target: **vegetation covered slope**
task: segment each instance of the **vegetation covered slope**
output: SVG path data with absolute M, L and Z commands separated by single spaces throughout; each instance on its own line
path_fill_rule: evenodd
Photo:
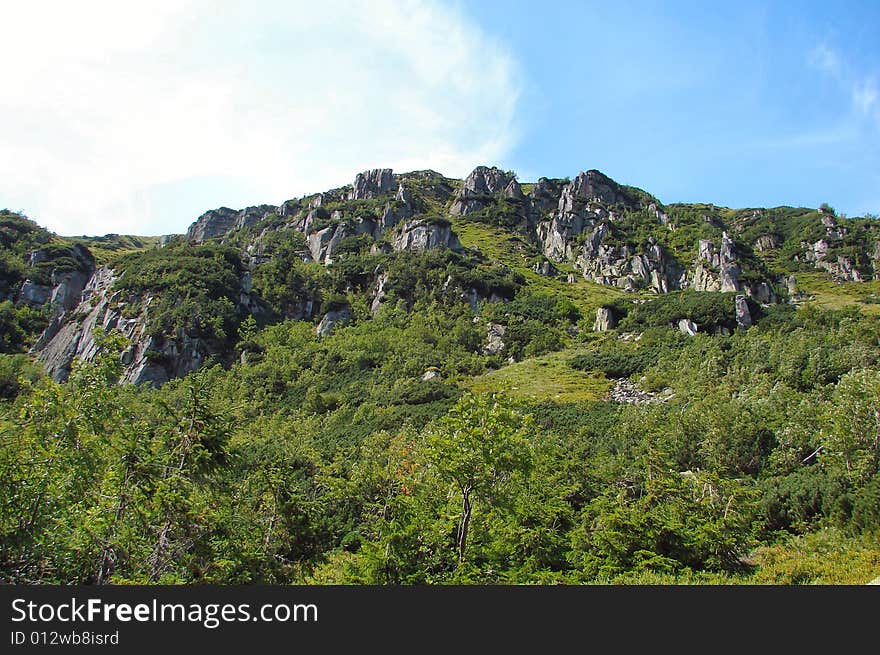
M 741 278 L 773 282 L 779 304 L 748 297 L 752 326 L 739 326 L 733 296 L 749 292 L 675 291 L 664 294 L 583 279 L 583 258 L 550 258 L 535 225 L 550 218 L 498 193 L 463 197 L 481 207 L 464 215 L 451 212 L 463 183 L 424 172 L 401 177 L 411 197 L 387 189 L 373 198 L 348 199 L 346 188 L 262 212 L 236 215 L 241 224 L 201 240 L 178 239 L 158 248 L 149 240 L 113 239 L 119 253 L 64 258 L 85 241 L 61 239 L 10 213 L 3 214 L 14 234 L 3 242 L 7 310 L 18 330 L 3 329 L 9 348 L 0 358 L 0 578 L 8 582 L 314 583 L 321 584 L 570 583 L 864 583 L 880 574 L 880 329 L 874 313 L 871 257 L 872 219 L 850 223 L 823 210 L 736 210 L 692 205 L 648 209 L 656 200 L 633 189 L 606 247 L 661 243 L 676 261 L 688 263 L 699 255 L 701 241 L 732 233 Z M 21 319 L 30 311 L 73 327 L 102 305 L 117 323 L 98 322 L 90 356 L 74 358 L 68 379 L 52 380 L 26 352 L 44 329 Z M 210 354 L 197 369 L 161 385 L 118 384 L 133 350 L 124 326 L 141 323 L 158 349 L 148 355 L 161 365 L 183 341 Z M 25 280 L 50 282 L 82 266 L 95 271 L 107 264 L 116 276 L 107 292 L 61 313 L 51 300 L 32 308 L 20 298 Z M 804 254 L 823 238 L 849 265 L 824 253 L 825 268 Z M 596 309 L 611 308 L 619 324 L 593 331 Z M 30 253 L 54 244 L 42 279 Z M 389 206 L 401 216 L 387 231 L 376 230 Z M 637 397 L 613 393 L 623 382 L 641 390 Z M 681 318 L 701 326 L 695 336 L 678 329 Z

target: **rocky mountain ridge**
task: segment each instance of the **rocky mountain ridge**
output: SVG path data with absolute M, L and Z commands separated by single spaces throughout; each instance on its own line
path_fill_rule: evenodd
M 260 205 L 238 210 L 223 207 L 203 213 L 182 236 L 162 238 L 162 248 L 181 247 L 189 254 L 213 244 L 233 250 L 241 262 L 229 269 L 234 279 L 221 299 L 229 305 L 236 324 L 248 316 L 315 320 L 321 336 L 353 317 L 347 302 L 325 298 L 329 291 L 301 290 L 279 309 L 253 284 L 273 262 L 279 264 L 279 243 L 284 243 L 285 267 L 314 266 L 342 276 L 336 294 L 363 294 L 372 313 L 378 311 L 395 285 L 392 262 L 406 253 L 439 250 L 458 254 L 472 270 L 486 257 L 463 246 L 457 230 L 472 225 L 489 225 L 521 238 L 530 270 L 564 284 L 580 279 L 629 293 L 665 294 L 682 290 L 737 293 L 737 323 L 747 328 L 745 298 L 760 304 L 780 303 L 797 293 L 790 273 L 800 270 L 819 270 L 838 282 L 880 279 L 880 223 L 875 219 L 841 219 L 828 209 L 815 210 L 788 208 L 733 210 L 707 205 L 665 205 L 645 191 L 619 184 L 596 169 L 579 173 L 573 180 L 541 178 L 533 184 L 521 184 L 512 172 L 480 165 L 460 182 L 428 170 L 395 175 L 390 168 L 359 172 L 351 185 L 274 205 Z M 204 325 L 151 326 L 161 291 L 123 292 L 128 270 L 97 264 L 86 246 L 78 243 L 66 254 L 75 263 L 47 270 L 48 255 L 40 247 L 28 252 L 21 278 L 7 283 L 6 297 L 18 306 L 49 308 L 50 320 L 32 348 L 55 379 L 65 379 L 75 358 L 92 359 L 97 351 L 92 329 L 119 330 L 131 344 L 123 355 L 124 382 L 159 384 L 198 368 L 213 356 L 225 356 L 223 338 L 206 338 Z M 450 274 L 441 291 L 469 304 L 477 312 L 481 300 L 502 301 L 505 297 L 474 282 L 455 281 Z M 612 318 L 602 313 L 595 329 L 610 329 Z M 370 270 L 348 271 L 346 267 L 372 262 Z M 507 266 L 497 265 L 500 274 L 512 274 Z

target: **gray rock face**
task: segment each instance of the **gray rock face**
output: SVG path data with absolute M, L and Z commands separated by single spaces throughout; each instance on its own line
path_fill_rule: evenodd
M 748 329 L 752 324 L 752 320 L 745 295 L 737 295 L 735 298 L 735 313 L 737 326 L 741 329 Z
M 67 380 L 74 357 L 90 360 L 97 354 L 97 346 L 94 341 L 93 331 L 96 326 L 108 330 L 117 327 L 120 317 L 119 310 L 109 308 L 111 300 L 110 290 L 115 279 L 114 272 L 106 267 L 101 267 L 91 276 L 81 294 L 81 301 L 75 308 L 75 313 L 84 317 L 81 322 L 64 320 L 64 314 L 57 314 L 36 343 L 33 350 L 45 364 L 47 372 L 56 381 Z
M 449 211 L 454 215 L 465 215 L 481 210 L 493 201 L 490 197 L 503 192 L 513 194 L 506 197 L 515 197 L 518 189 L 521 197 L 521 191 L 518 184 L 512 186 L 513 178 L 503 171 L 495 167 L 478 166 L 466 178 L 456 196 Z
M 572 182 L 564 187 L 558 205 L 559 211 L 563 213 L 576 211 L 578 204 L 590 201 L 600 202 L 606 204 L 626 203 L 625 197 L 621 192 L 618 184 L 597 170 L 590 170 L 578 174 Z
M 150 308 L 153 298 L 148 295 L 144 298 L 137 315 L 127 317 L 122 315 L 127 303 L 113 287 L 116 277 L 113 271 L 106 267 L 100 267 L 91 275 L 82 292 L 78 303 L 63 310 L 64 305 L 58 300 L 60 309 L 33 348 L 33 352 L 43 361 L 50 376 L 58 382 L 68 378 L 74 359 L 92 361 L 99 352 L 94 336 L 95 329 L 100 328 L 106 331 L 117 330 L 129 341 L 129 348 L 122 354 L 123 372 L 120 381 L 126 383 L 159 385 L 175 377 L 180 377 L 200 367 L 212 352 L 208 344 L 201 339 L 192 337 L 181 329 L 172 334 L 161 337 L 152 336 L 146 328 L 150 323 Z M 242 288 L 242 302 L 257 309 L 255 302 Z M 76 286 L 75 278 L 68 278 L 67 283 Z
M 496 355 L 504 350 L 505 344 L 502 338 L 505 332 L 504 326 L 496 323 L 489 323 L 487 330 L 487 344 L 480 349 L 483 355 Z
M 52 293 L 52 288 L 46 285 L 38 284 L 31 280 L 25 280 L 20 289 L 16 301 L 17 305 L 26 305 L 36 308 L 41 307 L 47 303 Z
M 58 273 L 57 271 L 52 273 L 52 282 L 54 286 L 49 302 L 56 306 L 56 312 L 67 311 L 74 308 L 80 303 L 82 293 L 91 275 L 80 271 L 70 271 Z
M 349 308 L 342 308 L 340 309 L 328 311 L 323 317 L 316 329 L 316 333 L 318 337 L 324 337 L 329 335 L 337 325 L 346 324 L 351 318 L 351 313 Z
M 541 216 L 558 206 L 559 191 L 554 183 L 549 180 L 545 177 L 541 177 L 534 185 L 528 195 L 528 199 L 531 206 L 532 210 L 536 215 Z
M 756 241 L 754 246 L 756 251 L 762 252 L 778 248 L 781 244 L 775 234 L 761 235 Z
M 203 213 L 188 229 L 186 235 L 188 240 L 197 243 L 202 243 L 208 239 L 218 237 L 226 233 L 234 227 L 238 219 L 238 212 L 232 209 L 224 207 Z
M 608 230 L 607 225 L 603 223 L 596 227 L 578 250 L 574 263 L 583 273 L 585 278 L 601 284 L 613 286 L 629 291 L 640 289 L 651 289 L 658 293 L 663 293 L 682 288 L 686 282 L 685 272 L 673 258 L 667 255 L 659 244 L 649 241 L 640 253 L 629 245 L 605 245 L 604 240 Z
M 824 238 L 813 243 L 801 242 L 805 261 L 813 264 L 816 269 L 824 270 L 830 274 L 835 281 L 842 282 L 850 281 L 861 282 L 864 278 L 861 271 L 855 266 L 850 258 L 843 256 L 829 257 L 829 251 L 832 245 Z
M 742 291 L 742 286 L 739 280 L 741 270 L 736 258 L 734 243 L 730 236 L 724 231 L 722 238 L 721 248 L 717 249 L 710 240 L 699 240 L 697 263 L 690 275 L 689 287 L 699 291 L 720 291 L 725 292 Z
M 602 332 L 607 331 L 616 327 L 617 323 L 615 316 L 610 308 L 600 307 L 596 312 L 596 317 L 593 328 L 593 332 Z
M 454 249 L 460 249 L 461 245 L 451 227 L 448 223 L 429 222 L 425 220 L 417 219 L 406 223 L 401 226 L 393 241 L 393 250 L 397 251 L 408 250 L 422 250 L 443 247 Z
M 521 186 L 516 179 L 511 179 L 502 192 L 502 196 L 511 199 L 520 200 L 524 198 Z
M 511 179 L 505 172 L 496 167 L 477 166 L 468 176 L 465 180 L 462 189 L 465 195 L 470 196 L 478 196 L 493 195 L 501 192 L 507 187 Z
M 574 238 L 584 231 L 585 222 L 582 216 L 569 214 L 567 215 L 555 215 L 550 220 L 539 223 L 536 229 L 538 239 L 542 246 L 543 254 L 550 260 L 558 262 L 573 258 Z
M 394 183 L 392 169 L 373 169 L 362 173 L 358 173 L 355 178 L 352 191 L 348 195 L 348 199 L 368 199 L 376 197 L 392 191 Z
M 387 272 L 383 272 L 378 276 L 375 287 L 373 298 L 371 305 L 371 313 L 376 313 L 379 309 L 386 295 L 386 286 L 389 280 Z
M 309 234 L 307 238 L 307 244 L 311 255 L 314 261 L 326 264 L 332 263 L 332 257 L 342 240 L 347 236 L 346 231 L 346 227 L 344 223 L 329 226 L 317 232 Z
M 227 207 L 223 207 L 205 212 L 189 227 L 186 236 L 189 241 L 196 243 L 202 243 L 209 239 L 220 237 L 231 231 L 245 228 L 257 223 L 273 213 L 280 213 L 286 215 L 280 208 L 273 205 L 250 206 L 241 210 L 234 210 Z M 288 212 L 292 202 L 296 206 L 296 201 L 287 201 Z
M 260 205 L 246 208 L 238 212 L 234 225 L 234 229 L 242 229 L 250 226 L 262 220 L 270 214 L 278 212 L 279 208 L 271 205 Z
M 687 335 L 692 336 L 696 335 L 698 331 L 698 327 L 696 323 L 689 319 L 680 319 L 677 324 L 678 330 Z

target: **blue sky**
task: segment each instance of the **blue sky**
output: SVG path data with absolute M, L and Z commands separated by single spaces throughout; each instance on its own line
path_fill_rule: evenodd
M 702 201 L 730 206 L 817 205 L 826 201 L 847 214 L 880 211 L 880 2 L 612 2 L 571 2 L 548 7 L 531 2 L 491 2 L 465 4 L 467 14 L 507 46 L 516 58 L 525 82 L 517 117 L 523 132 L 506 159 L 521 174 L 567 175 L 582 166 L 598 168 L 620 181 L 645 188 L 665 202 Z
M 525 182 L 542 175 L 564 177 L 592 168 L 655 194 L 662 202 L 711 202 L 732 207 L 829 204 L 851 216 L 880 209 L 880 2 L 570 2 L 391 0 L 258 1 L 158 0 L 148 3 L 89 0 L 45 6 L 0 0 L 6 55 L 0 62 L 0 153 L 0 207 L 19 209 L 59 234 L 181 233 L 202 210 L 272 203 L 349 183 L 359 170 L 386 165 L 400 172 L 428 167 L 459 178 L 480 163 L 514 169 Z

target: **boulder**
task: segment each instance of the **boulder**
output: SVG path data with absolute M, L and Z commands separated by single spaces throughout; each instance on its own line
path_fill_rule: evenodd
M 752 324 L 752 320 L 746 298 L 744 295 L 737 295 L 735 298 L 735 312 L 737 327 L 741 329 L 748 329 Z
M 502 337 L 504 336 L 505 330 L 504 326 L 496 323 L 489 323 L 487 329 L 487 343 L 481 350 L 482 354 L 487 355 L 496 355 L 503 351 L 505 347 Z
M 611 309 L 606 307 L 600 307 L 596 312 L 596 317 L 593 328 L 593 332 L 602 332 L 607 331 L 616 327 L 617 323 L 616 319 Z
M 351 318 L 351 312 L 349 308 L 345 307 L 343 308 L 329 311 L 324 315 L 316 329 L 317 336 L 324 337 L 330 334 L 337 325 L 347 323 Z
M 677 326 L 680 331 L 685 334 L 692 336 L 696 335 L 698 331 L 698 327 L 696 323 L 689 319 L 683 318 L 678 321 Z

